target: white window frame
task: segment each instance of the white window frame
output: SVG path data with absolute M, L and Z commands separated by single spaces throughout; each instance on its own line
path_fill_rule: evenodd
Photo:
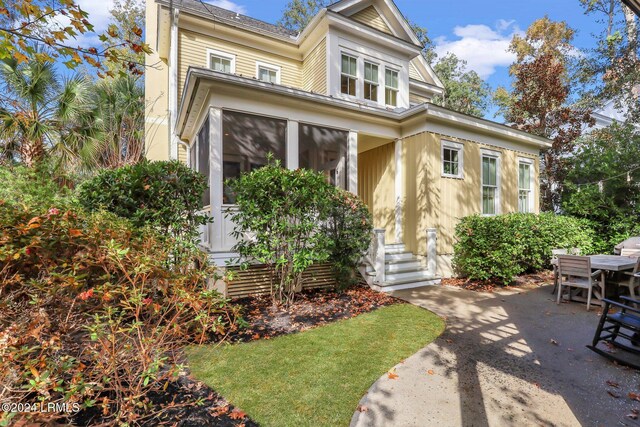
M 480 208 L 482 216 L 493 216 L 501 214 L 502 211 L 501 206 L 501 153 L 497 151 L 485 149 L 481 149 L 480 164 L 481 179 L 480 180 Z M 491 214 L 485 214 L 483 211 L 483 202 L 484 184 L 483 159 L 486 157 L 492 158 L 496 159 L 496 176 L 495 206 L 495 213 Z
M 445 140 L 441 140 L 441 176 L 444 177 L 449 178 L 464 179 L 464 145 L 460 143 Z M 450 174 L 445 172 L 445 164 L 444 153 L 445 149 L 454 150 L 458 152 L 458 174 Z
M 256 62 L 256 78 L 260 81 L 260 68 L 266 69 L 271 71 L 275 71 L 276 75 L 276 80 L 275 84 L 281 84 L 281 67 L 279 66 L 268 63 L 257 61 Z
M 519 174 L 519 169 L 521 164 L 525 164 L 529 166 L 530 174 L 530 183 L 528 205 L 528 211 L 525 213 L 534 213 L 534 203 L 535 191 L 534 180 L 535 164 L 534 159 L 521 157 L 518 157 L 517 165 L 518 169 L 518 210 L 520 213 L 520 191 L 526 190 L 521 188 L 520 189 Z
M 344 51 L 340 51 L 340 60 L 339 64 L 340 70 L 339 91 L 340 95 L 351 98 L 357 98 L 361 95 L 359 87 L 359 66 L 361 59 L 357 55 Z M 355 79 L 355 94 L 353 95 L 346 93 L 342 93 L 341 83 L 343 75 Z M 342 66 L 342 56 L 346 56 L 350 58 L 355 59 L 356 65 L 355 76 L 349 74 L 343 73 Z
M 216 56 L 222 58 L 230 60 L 231 64 L 230 65 L 231 71 L 230 69 L 230 74 L 236 74 L 236 55 L 221 51 L 213 49 L 207 49 L 207 67 L 212 70 L 211 57 Z
M 381 64 L 366 58 L 363 61 L 363 73 L 362 98 L 368 102 L 379 103 L 381 89 L 380 74 Z M 369 84 L 377 86 L 377 98 L 370 100 L 365 98 L 365 84 Z M 376 82 L 366 79 L 366 63 L 377 67 Z
M 401 83 L 400 79 L 401 73 L 399 69 L 385 65 L 384 70 L 384 103 L 387 107 L 398 108 L 400 101 L 400 89 Z M 397 89 L 390 86 L 387 86 L 386 77 L 386 71 L 388 70 L 397 73 Z M 386 92 L 387 89 L 389 89 L 396 92 L 396 105 L 388 104 L 387 105 Z

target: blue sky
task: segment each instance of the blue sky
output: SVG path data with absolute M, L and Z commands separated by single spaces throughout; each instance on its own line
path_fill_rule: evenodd
M 436 50 L 440 55 L 452 50 L 461 58 L 467 60 L 470 68 L 478 72 L 494 88 L 500 85 L 509 86 L 508 66 L 513 62 L 513 55 L 505 51 L 514 33 L 522 32 L 535 20 L 547 15 L 553 20 L 564 20 L 577 31 L 575 46 L 580 49 L 588 49 L 595 44 L 592 34 L 600 32 L 602 25 L 596 22 L 597 17 L 585 15 L 579 0 L 463 0 L 447 1 L 425 0 L 395 0 L 401 11 L 411 20 L 428 29 L 429 35 L 436 43 Z M 274 23 L 279 19 L 288 0 L 204 0 L 210 3 L 270 22 Z M 90 12 L 90 19 L 98 31 L 108 22 L 112 0 L 77 0 L 82 7 Z

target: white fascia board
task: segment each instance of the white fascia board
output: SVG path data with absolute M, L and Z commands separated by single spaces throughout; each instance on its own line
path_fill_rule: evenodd
M 419 94 L 430 95 L 440 95 L 444 93 L 444 89 L 437 86 L 432 85 L 428 83 L 413 79 L 409 79 L 410 88 L 410 92 Z
M 426 72 L 433 80 L 438 87 L 444 90 L 444 85 L 432 68 L 427 62 L 423 56 L 421 52 L 417 57 L 418 63 L 422 68 L 422 70 L 418 69 L 418 71 Z
M 178 114 L 177 128 L 180 134 L 185 125 L 187 113 L 191 107 L 191 98 L 204 96 L 204 91 L 198 91 L 197 87 L 201 80 L 206 80 L 234 85 L 305 100 L 317 103 L 394 121 L 403 128 L 404 136 L 410 136 L 405 130 L 414 132 L 429 131 L 427 124 L 430 118 L 446 123 L 449 127 L 462 127 L 474 131 L 495 136 L 539 149 L 551 147 L 551 141 L 544 138 L 528 134 L 491 121 L 466 115 L 448 110 L 429 103 L 420 104 L 404 110 L 391 110 L 370 105 L 340 99 L 330 96 L 313 93 L 285 86 L 261 82 L 251 78 L 217 72 L 206 68 L 198 67 L 189 67 Z M 471 137 L 466 139 L 475 140 Z

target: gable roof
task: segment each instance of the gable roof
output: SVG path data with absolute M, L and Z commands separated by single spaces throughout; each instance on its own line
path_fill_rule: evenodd
M 297 32 L 290 31 L 281 26 L 272 24 L 267 22 L 234 12 L 205 2 L 201 0 L 173 0 L 173 7 L 187 11 L 195 12 L 210 19 L 217 20 L 224 23 L 234 24 L 250 28 L 263 33 L 268 33 L 276 36 L 294 38 L 297 36 Z M 155 2 L 169 7 L 170 0 L 156 0 Z

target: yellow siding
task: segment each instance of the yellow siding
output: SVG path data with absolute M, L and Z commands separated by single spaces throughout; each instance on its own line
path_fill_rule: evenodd
M 416 94 L 410 93 L 409 98 L 410 103 L 413 104 L 420 104 L 428 101 L 429 99 L 423 96 L 418 95 Z
M 436 228 L 438 232 L 437 251 L 439 255 L 451 254 L 453 250 L 455 226 L 461 217 L 481 213 L 481 148 L 488 148 L 501 153 L 500 168 L 501 180 L 500 197 L 502 213 L 516 212 L 518 207 L 518 196 L 517 157 L 534 157 L 510 150 L 486 146 L 470 141 L 458 141 L 464 144 L 464 179 L 447 178 L 441 177 L 441 136 L 429 133 L 422 133 L 402 140 L 403 155 L 407 162 L 404 175 L 406 194 L 403 223 L 405 243 L 410 251 L 424 255 L 426 251 L 426 242 L 425 233 L 427 228 Z M 534 182 L 538 182 L 538 161 L 536 157 Z M 538 212 L 538 204 L 536 200 L 534 211 Z M 534 200 L 538 198 L 536 189 Z
M 281 67 L 281 84 L 302 89 L 302 62 L 298 61 L 228 41 L 186 30 L 181 30 L 179 40 L 179 75 L 178 82 L 180 99 L 188 67 L 193 66 L 207 67 L 207 49 L 219 50 L 236 56 L 236 73 L 248 77 L 256 77 L 256 61 L 263 62 Z
M 412 79 L 425 82 L 425 80 L 421 74 L 418 71 L 416 67 L 413 63 L 413 59 L 409 64 L 409 77 Z
M 304 90 L 322 94 L 327 94 L 326 56 L 326 37 L 316 46 L 303 62 L 302 71 L 302 87 Z
M 367 205 L 373 215 L 374 227 L 386 229 L 385 238 L 387 242 L 395 242 L 395 216 L 394 212 L 395 186 L 395 155 L 394 144 L 390 143 L 362 153 L 358 154 L 358 194 Z
M 384 32 L 388 34 L 392 34 L 392 32 L 384 20 L 377 11 L 374 6 L 370 6 L 350 16 L 351 18 L 366 25 L 370 26 L 380 31 Z

